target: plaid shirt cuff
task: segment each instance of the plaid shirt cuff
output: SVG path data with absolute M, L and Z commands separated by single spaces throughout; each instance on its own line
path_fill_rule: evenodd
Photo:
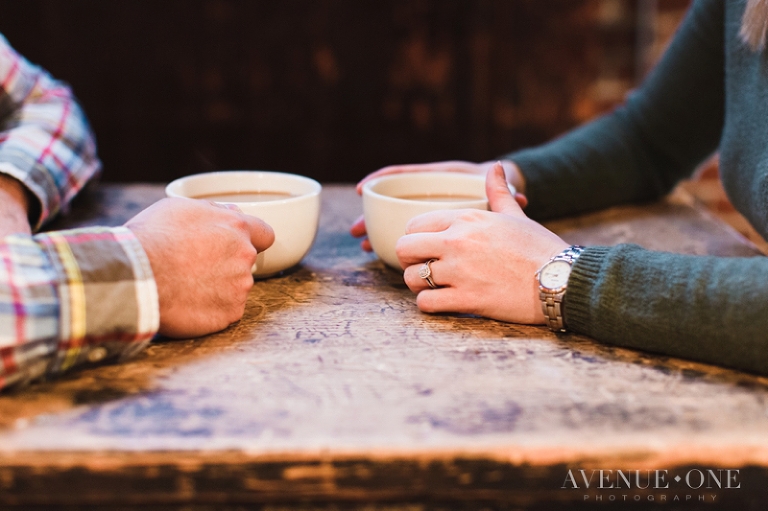
M 111 228 L 89 228 L 46 233 L 33 236 L 8 236 L 0 244 L 0 386 L 19 384 L 62 372 L 77 366 L 129 357 L 144 348 L 158 330 L 159 316 L 157 289 L 146 253 L 132 232 L 124 227 Z

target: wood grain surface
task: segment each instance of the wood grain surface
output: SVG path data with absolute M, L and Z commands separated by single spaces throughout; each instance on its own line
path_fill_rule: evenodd
M 669 478 L 698 470 L 739 470 L 740 488 L 689 489 L 672 481 L 669 490 L 633 489 L 622 493 L 642 497 L 631 509 L 647 509 L 674 495 L 694 495 L 685 509 L 759 509 L 768 492 L 768 379 L 706 365 L 605 346 L 577 334 L 555 335 L 543 327 L 527 327 L 467 316 L 421 314 L 400 275 L 361 250 L 347 229 L 362 207 L 351 186 L 325 186 L 321 226 L 313 250 L 299 267 L 254 285 L 243 320 L 222 332 L 190 341 L 158 339 L 132 361 L 80 371 L 0 397 L 0 507 L 31 509 L 78 505 L 202 509 L 234 509 L 253 504 L 372 506 L 406 506 L 503 505 L 518 509 L 563 509 L 607 502 L 611 489 L 562 489 L 568 470 L 667 470 Z M 653 249 L 730 256 L 761 256 L 755 246 L 693 204 L 680 190 L 659 204 L 625 207 L 547 224 L 570 242 L 585 244 L 635 242 Z M 120 223 L 164 195 L 157 185 L 107 185 L 76 203 L 70 215 L 53 227 Z M 715 494 L 715 504 L 703 504 L 695 499 Z

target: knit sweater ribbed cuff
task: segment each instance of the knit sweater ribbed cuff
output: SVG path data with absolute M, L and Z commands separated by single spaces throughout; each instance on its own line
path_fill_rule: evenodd
M 604 259 L 610 250 L 610 247 L 598 246 L 591 246 L 584 250 L 574 264 L 569 278 L 565 301 L 564 317 L 567 328 L 572 331 L 588 335 L 592 333 L 593 323 L 597 318 L 592 318 L 592 300 L 594 287 L 600 274 Z

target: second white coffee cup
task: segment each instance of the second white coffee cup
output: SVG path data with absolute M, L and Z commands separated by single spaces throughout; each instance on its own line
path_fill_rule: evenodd
M 414 217 L 431 211 L 449 209 L 489 209 L 485 189 L 485 177 L 472 174 L 445 172 L 416 172 L 386 175 L 366 182 L 363 187 L 363 208 L 367 234 L 374 251 L 383 262 L 396 269 L 401 270 L 395 249 L 398 239 L 404 235 L 407 223 Z

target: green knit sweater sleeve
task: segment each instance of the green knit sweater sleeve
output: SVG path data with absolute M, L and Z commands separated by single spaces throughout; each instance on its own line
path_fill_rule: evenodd
M 604 208 L 615 204 L 653 200 L 669 192 L 679 180 L 690 175 L 697 165 L 716 150 L 721 134 L 724 117 L 724 23 L 723 0 L 696 0 L 662 60 L 637 91 L 632 94 L 624 105 L 613 112 L 542 146 L 504 156 L 518 165 L 526 180 L 526 194 L 529 200 L 527 215 L 539 220 Z
M 696 0 L 660 64 L 623 107 L 546 145 L 508 155 L 525 174 L 529 216 L 538 220 L 579 213 L 622 203 L 653 200 L 667 193 L 680 179 L 688 176 L 699 162 L 717 149 L 725 120 L 725 36 L 734 38 L 739 26 L 725 28 L 725 0 Z M 619 245 L 612 247 L 588 247 L 574 265 L 565 299 L 564 316 L 569 329 L 611 344 L 722 365 L 768 376 L 768 257 L 733 258 L 681 255 L 647 250 L 635 245 Z
M 566 295 L 565 320 L 570 329 L 586 334 L 602 342 L 715 364 L 768 376 L 768 257 L 744 258 L 682 255 L 647 250 L 635 245 L 618 245 L 613 247 L 589 247 L 582 254 L 573 268 Z

